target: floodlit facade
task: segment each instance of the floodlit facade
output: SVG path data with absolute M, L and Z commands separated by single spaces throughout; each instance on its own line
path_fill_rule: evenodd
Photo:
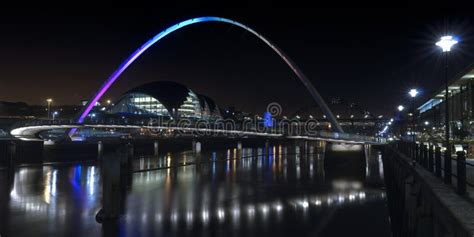
M 448 90 L 449 98 L 450 130 L 452 138 L 468 137 L 473 138 L 474 130 L 474 63 L 466 70 L 460 73 L 449 82 Z M 433 135 L 438 134 L 441 139 L 444 130 L 445 112 L 445 90 L 443 85 L 443 88 L 437 91 L 434 96 L 417 108 L 419 114 L 417 126 L 422 126 L 424 131 L 430 131 Z
M 181 119 L 185 118 L 192 119 L 202 119 L 209 120 L 221 118 L 219 110 L 213 100 L 205 96 L 197 94 L 184 85 L 178 83 L 166 81 L 158 81 L 145 84 L 131 90 L 124 94 L 114 106 L 110 108 L 108 112 L 113 114 L 128 115 L 139 115 L 155 117 L 164 117 L 170 119 Z

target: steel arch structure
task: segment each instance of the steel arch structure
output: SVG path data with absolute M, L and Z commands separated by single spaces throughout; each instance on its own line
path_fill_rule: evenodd
M 90 112 L 96 103 L 127 68 L 142 54 L 151 46 L 163 38 L 175 31 L 190 25 L 206 22 L 218 22 L 227 23 L 242 28 L 256 36 L 276 52 L 291 69 L 305 86 L 327 117 L 337 132 L 343 133 L 343 129 L 339 124 L 331 111 L 319 93 L 309 80 L 291 59 L 280 49 L 273 43 L 251 28 L 239 22 L 224 18 L 212 16 L 206 16 L 204 17 L 192 18 L 178 23 L 167 28 L 156 35 L 145 43 L 127 58 L 111 75 L 102 85 L 94 95 L 88 102 L 76 119 L 77 123 L 82 123 L 86 117 Z

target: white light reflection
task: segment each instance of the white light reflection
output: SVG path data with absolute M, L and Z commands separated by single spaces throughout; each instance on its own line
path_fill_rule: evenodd
M 249 205 L 247 208 L 247 213 L 249 217 L 249 219 L 253 219 L 255 215 L 255 207 L 253 205 Z
M 218 208 L 217 215 L 220 222 L 224 221 L 225 216 L 225 212 L 223 208 Z
M 57 176 L 57 170 L 54 170 L 52 174 L 53 174 L 52 177 L 51 190 L 50 192 L 52 196 L 56 196 Z
M 95 189 L 94 185 L 95 187 L 95 168 L 93 165 L 90 169 L 89 177 L 88 178 L 88 182 L 87 180 L 89 187 L 89 194 L 92 195 L 94 194 Z
M 261 209 L 263 215 L 267 215 L 269 210 L 268 206 L 266 204 L 262 204 Z
M 172 211 L 174 212 L 171 214 L 171 221 L 174 223 L 172 224 L 177 224 L 178 218 L 178 213 L 176 211 Z
M 305 201 L 301 201 L 300 204 L 304 209 L 306 209 L 310 206 L 309 205 L 308 201 L 304 200 Z
M 234 224 L 238 224 L 240 219 L 240 209 L 238 205 L 234 205 L 234 207 L 232 209 L 233 220 Z
M 208 210 L 204 209 L 206 210 L 202 210 L 201 215 L 202 221 L 206 226 L 209 222 L 209 214 Z
M 345 201 L 345 197 L 341 195 L 338 196 L 338 201 L 341 203 Z
M 283 207 L 281 203 L 276 203 L 274 208 L 276 208 L 274 209 L 278 212 L 281 212 L 283 209 Z
M 355 199 L 355 195 L 354 194 L 350 194 L 349 196 L 349 200 L 352 201 Z
M 193 220 L 193 213 L 190 211 L 188 211 L 186 215 L 186 221 L 188 224 L 192 224 Z

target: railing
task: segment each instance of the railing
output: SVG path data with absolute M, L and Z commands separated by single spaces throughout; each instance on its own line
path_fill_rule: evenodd
M 451 154 L 446 152 L 442 152 L 440 146 L 430 143 L 417 143 L 400 141 L 395 144 L 396 148 L 403 153 L 411 158 L 413 162 L 422 166 L 437 177 L 441 179 L 447 184 L 451 184 L 453 177 L 456 181 L 456 190 L 458 194 L 462 195 L 466 194 L 466 190 L 467 186 L 474 187 L 474 183 L 467 180 L 466 167 L 469 166 L 474 168 L 474 164 L 466 162 L 466 155 L 464 151 L 458 151 L 456 154 L 456 158 L 452 158 Z M 453 173 L 452 166 L 453 161 L 455 161 L 456 173 Z

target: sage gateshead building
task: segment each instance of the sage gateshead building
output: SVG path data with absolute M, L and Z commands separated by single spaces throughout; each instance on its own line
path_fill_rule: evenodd
M 143 117 L 160 117 L 171 120 L 188 119 L 195 119 L 214 120 L 222 118 L 220 110 L 216 103 L 211 98 L 196 93 L 187 87 L 178 83 L 167 81 L 156 81 L 139 86 L 127 92 L 122 96 L 118 100 L 113 106 L 108 109 L 108 114 L 124 116 Z

